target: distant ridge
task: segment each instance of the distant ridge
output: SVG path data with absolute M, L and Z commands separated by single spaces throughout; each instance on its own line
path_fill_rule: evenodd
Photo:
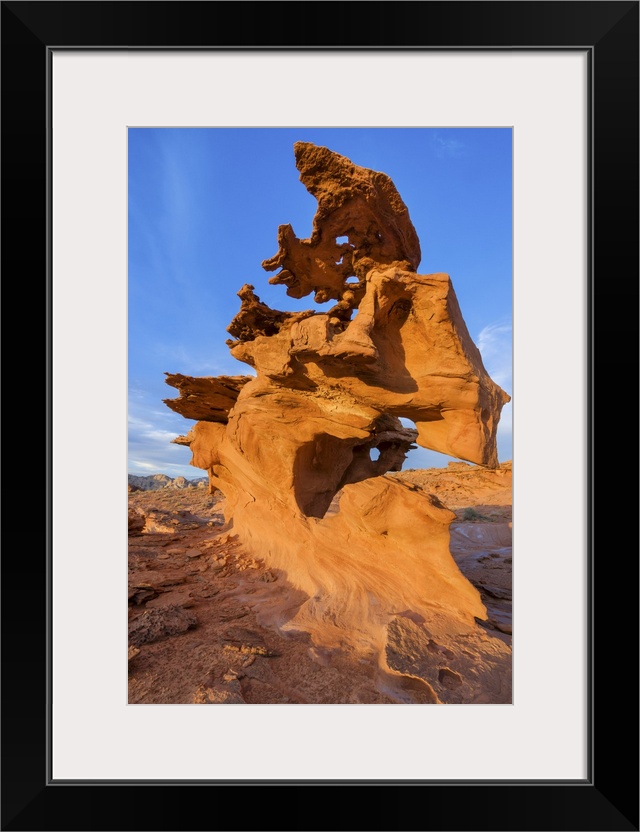
M 145 491 L 156 490 L 166 488 L 175 489 L 198 488 L 203 488 L 208 486 L 208 477 L 201 477 L 189 480 L 182 476 L 172 478 L 165 474 L 158 473 L 153 475 L 143 476 L 128 474 L 128 486 L 137 489 Z

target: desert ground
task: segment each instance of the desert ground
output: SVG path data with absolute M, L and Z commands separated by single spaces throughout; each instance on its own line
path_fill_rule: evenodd
M 154 490 L 129 490 L 128 614 L 129 618 L 129 704 L 424 704 L 433 702 L 409 672 L 391 674 L 349 649 L 329 649 L 313 644 L 308 634 L 282 629 L 307 598 L 276 569 L 269 568 L 259 556 L 244 552 L 232 530 L 224 529 L 224 495 L 201 488 L 165 487 Z M 451 463 L 445 468 L 403 471 L 385 476 L 398 477 L 436 496 L 456 517 L 450 527 L 450 550 L 461 572 L 479 591 L 488 615 L 479 624 L 511 650 L 512 564 L 511 531 L 512 509 L 512 465 L 507 461 L 494 470 L 464 463 Z M 439 671 L 440 689 L 451 688 L 451 703 L 455 703 L 456 673 L 447 669 L 446 655 L 435 654 L 429 661 L 443 664 Z M 410 669 L 413 649 L 409 641 L 397 648 L 406 652 L 402 659 Z M 336 511 L 341 494 L 334 499 Z

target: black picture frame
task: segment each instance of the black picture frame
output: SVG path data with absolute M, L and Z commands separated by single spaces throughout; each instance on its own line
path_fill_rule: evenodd
M 44 361 L 30 367 L 29 388 L 20 405 L 9 395 L 8 411 L 20 416 L 9 437 L 25 436 L 24 409 L 33 417 L 32 434 L 43 439 L 37 461 L 46 460 L 45 483 L 32 486 L 43 501 L 38 512 L 48 518 L 35 547 L 30 521 L 29 557 L 5 550 L 3 565 L 2 830 L 170 830 L 223 829 L 520 830 L 638 830 L 638 553 L 635 502 L 617 497 L 624 466 L 637 473 L 637 455 L 628 460 L 637 438 L 637 364 L 638 298 L 638 136 L 639 2 L 342 2 L 2 2 L 2 211 L 4 288 L 11 312 L 28 309 L 33 334 L 42 332 Z M 275 48 L 435 49 L 584 50 L 589 54 L 591 91 L 589 212 L 591 232 L 589 274 L 589 502 L 590 694 L 589 769 L 586 781 L 391 781 L 115 782 L 56 782 L 49 779 L 50 643 L 51 497 L 51 266 L 49 137 L 50 133 L 50 60 L 53 49 Z M 541 696 L 550 696 L 561 681 L 545 679 L 541 668 Z M 14 384 L 17 356 L 11 348 L 8 386 Z M 43 395 L 37 407 L 33 393 L 36 377 Z M 553 418 L 553 404 L 543 402 L 544 418 Z

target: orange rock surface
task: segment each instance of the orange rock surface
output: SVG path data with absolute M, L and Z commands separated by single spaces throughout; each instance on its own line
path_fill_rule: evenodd
M 297 142 L 294 153 L 301 180 L 319 202 L 310 240 L 298 240 L 290 225 L 279 226 L 279 253 L 262 264 L 267 271 L 281 270 L 269 283 L 286 285 L 288 294 L 298 298 L 313 293 L 315 301 L 337 300 L 329 313 L 288 313 L 269 309 L 247 284 L 240 289 L 241 309 L 228 328 L 234 339 L 227 342 L 234 357 L 254 368 L 257 375 L 200 379 L 168 374 L 167 383 L 180 389 L 181 397 L 166 404 L 197 424 L 176 442 L 190 445 L 193 466 L 209 471 L 210 486 L 224 492 L 226 526 L 246 549 L 283 574 L 303 599 L 275 616 L 279 629 L 309 632 L 315 645 L 375 656 L 383 672 L 413 680 L 425 702 L 510 701 L 510 650 L 475 622 L 488 617 L 479 592 L 461 573 L 449 549 L 449 525 L 456 515 L 420 486 L 383 475 L 400 469 L 412 442 L 493 469 L 497 468 L 496 431 L 501 411 L 509 396 L 490 379 L 466 328 L 450 278 L 446 274 L 417 275 L 421 248 L 406 207 L 387 175 L 362 168 L 326 148 Z M 432 659 L 435 651 L 456 665 L 455 670 Z M 418 430 L 404 428 L 399 418 L 412 419 Z M 412 664 L 407 655 L 424 657 Z

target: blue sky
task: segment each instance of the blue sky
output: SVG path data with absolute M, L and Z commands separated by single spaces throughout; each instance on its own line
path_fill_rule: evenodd
M 228 354 L 226 327 L 241 306 L 236 293 L 247 282 L 270 307 L 286 310 L 321 309 L 310 296 L 298 301 L 288 297 L 283 286 L 270 286 L 261 262 L 277 253 L 277 225 L 290 222 L 298 238 L 310 236 L 316 202 L 299 181 L 293 151 L 295 141 L 308 141 L 327 146 L 359 165 L 389 174 L 408 209 L 423 249 L 419 274 L 444 272 L 450 275 L 466 322 L 491 377 L 511 395 L 512 325 L 512 132 L 506 128 L 299 128 L 130 128 L 128 135 L 128 358 L 129 472 L 137 474 L 163 473 L 194 478 L 205 474 L 189 465 L 190 449 L 170 444 L 175 435 L 187 433 L 193 423 L 168 409 L 162 400 L 178 394 L 164 383 L 165 371 L 197 376 L 240 375 L 254 372 Z M 404 468 L 445 467 L 450 458 L 421 448 L 409 454 Z M 511 460 L 511 406 L 504 408 L 498 436 L 499 459 Z

